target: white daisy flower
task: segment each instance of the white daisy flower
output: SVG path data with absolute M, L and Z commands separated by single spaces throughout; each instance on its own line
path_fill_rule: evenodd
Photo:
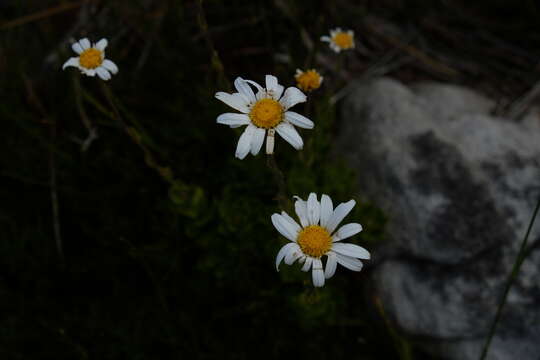
M 311 193 L 306 202 L 296 196 L 295 209 L 301 225 L 299 224 L 285 212 L 273 214 L 271 218 L 273 224 L 278 231 L 291 242 L 283 246 L 278 253 L 276 259 L 276 268 L 279 272 L 279 264 L 283 261 L 290 266 L 297 260 L 303 263 L 302 270 L 307 272 L 312 268 L 312 279 L 315 287 L 322 287 L 327 279 L 333 276 L 338 263 L 347 268 L 354 271 L 361 271 L 363 264 L 359 259 L 370 259 L 370 253 L 365 249 L 357 245 L 349 243 L 340 242 L 362 231 L 362 226 L 357 223 L 349 223 L 342 226 L 335 232 L 338 225 L 352 209 L 356 205 L 354 200 L 342 203 L 334 209 L 331 198 L 323 194 L 319 203 L 316 193 Z M 326 265 L 323 269 L 322 256 L 327 256 Z
M 315 90 L 319 88 L 322 83 L 324 78 L 314 69 L 303 71 L 297 68 L 295 78 L 297 82 L 297 86 L 302 90 L 307 92 Z
M 350 30 L 345 31 L 338 27 L 337 29 L 330 30 L 330 36 L 323 36 L 319 39 L 324 42 L 328 42 L 331 49 L 337 53 L 343 50 L 351 49 L 355 47 L 354 36 L 354 31 Z
M 111 73 L 114 74 L 118 73 L 118 68 L 115 63 L 105 58 L 105 49 L 108 43 L 107 39 L 103 39 L 92 45 L 86 37 L 77 42 L 73 43 L 72 46 L 73 51 L 80 55 L 77 57 L 72 57 L 67 61 L 64 64 L 62 68 L 63 70 L 67 67 L 76 67 L 83 73 L 88 76 L 94 76 L 97 74 L 102 80 L 109 80 L 111 77 Z
M 295 105 L 306 101 L 306 95 L 295 87 L 289 87 L 284 92 L 284 87 L 278 83 L 277 77 L 270 75 L 266 75 L 266 88 L 261 87 L 258 83 L 238 77 L 234 82 L 237 92 L 231 94 L 223 92 L 217 92 L 214 97 L 242 113 L 224 113 L 217 117 L 217 123 L 228 125 L 232 128 L 248 125 L 239 139 L 235 154 L 237 158 L 242 159 L 250 152 L 254 155 L 258 154 L 266 136 L 266 154 L 273 154 L 274 144 L 274 136 L 276 132 L 296 149 L 302 149 L 303 141 L 293 125 L 303 128 L 310 129 L 314 128 L 314 123 L 302 115 L 288 110 Z M 250 85 L 257 89 L 256 95 Z

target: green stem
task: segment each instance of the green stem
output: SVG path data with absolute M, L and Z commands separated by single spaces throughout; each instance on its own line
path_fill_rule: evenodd
M 278 187 L 277 199 L 281 209 L 285 211 L 289 209 L 288 202 L 288 198 L 286 194 L 286 189 L 285 178 L 283 172 L 279 168 L 276 162 L 273 154 L 267 154 L 267 165 L 271 171 L 276 182 Z
M 506 303 L 509 291 L 518 274 L 521 267 L 526 257 L 526 249 L 529 236 L 540 207 L 540 196 L 529 224 L 524 238 L 522 242 L 514 264 L 505 287 L 502 298 L 497 310 L 494 320 L 492 324 L 481 354 L 480 360 L 484 360 L 487 356 L 492 339 L 493 338 L 502 313 L 502 310 Z
M 211 55 L 211 64 L 218 77 L 218 86 L 231 90 L 231 85 L 226 76 L 223 64 L 220 58 L 218 53 L 215 48 L 214 43 L 208 31 L 208 22 L 207 22 L 203 4 L 203 0 L 197 0 L 198 12 L 198 24 L 201 30 L 203 36 L 205 40 L 207 48 Z
M 154 156 L 146 144 L 150 138 L 145 133 L 139 125 L 139 129 L 129 126 L 123 119 L 119 109 L 121 107 L 120 102 L 116 99 L 108 86 L 102 82 L 101 84 L 103 92 L 114 114 L 114 118 L 131 138 L 141 149 L 144 153 L 145 157 L 145 161 L 148 166 L 152 168 L 166 181 L 170 183 L 174 183 L 174 175 L 169 167 L 159 165 Z

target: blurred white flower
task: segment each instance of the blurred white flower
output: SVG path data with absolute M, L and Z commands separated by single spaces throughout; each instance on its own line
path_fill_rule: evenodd
M 62 68 L 63 70 L 67 67 L 76 67 L 84 74 L 88 76 L 94 76 L 97 74 L 102 80 L 109 80 L 111 77 L 111 73 L 114 74 L 118 73 L 118 68 L 115 63 L 105 58 L 105 49 L 108 43 L 107 39 L 103 39 L 92 45 L 86 37 L 77 42 L 73 43 L 72 46 L 73 51 L 80 55 L 77 57 L 72 57 L 67 61 L 64 64 Z
M 214 97 L 242 113 L 225 113 L 217 116 L 217 123 L 228 125 L 232 128 L 248 125 L 239 139 L 235 154 L 237 158 L 242 159 L 250 152 L 254 155 L 258 154 L 266 136 L 266 154 L 273 154 L 274 144 L 274 136 L 276 132 L 296 149 L 302 149 L 303 141 L 294 126 L 309 129 L 314 128 L 314 123 L 302 115 L 288 110 L 295 105 L 306 101 L 306 96 L 298 88 L 290 87 L 284 91 L 284 87 L 278 83 L 277 77 L 270 75 L 266 75 L 266 88 L 251 80 L 245 80 L 239 77 L 233 82 L 237 92 L 231 94 L 223 92 L 217 92 Z M 251 86 L 257 89 L 256 95 Z
M 362 226 L 357 223 L 350 223 L 342 226 L 336 231 L 337 227 L 355 205 L 355 200 L 342 203 L 334 209 L 331 198 L 323 194 L 319 203 L 316 193 L 311 193 L 306 202 L 296 196 L 295 209 L 300 222 L 301 226 L 285 212 L 273 214 L 271 218 L 273 224 L 280 233 L 291 242 L 282 247 L 276 256 L 276 268 L 279 272 L 279 264 L 283 261 L 290 266 L 297 260 L 303 263 L 302 270 L 307 272 L 312 268 L 312 279 L 315 287 L 322 287 L 327 279 L 333 276 L 338 263 L 347 268 L 354 271 L 361 271 L 363 264 L 359 259 L 370 259 L 370 253 L 365 249 L 355 244 L 339 242 L 362 231 Z M 323 269 L 322 256 L 327 256 L 326 265 Z
M 319 88 L 323 81 L 323 77 L 314 69 L 306 70 L 305 72 L 299 69 L 296 70 L 295 78 L 297 82 L 297 86 L 302 90 L 308 92 Z
M 350 30 L 345 31 L 338 27 L 337 29 L 330 30 L 330 36 L 323 36 L 319 39 L 324 42 L 328 42 L 331 49 L 337 53 L 343 50 L 351 49 L 355 47 L 354 36 L 354 31 Z

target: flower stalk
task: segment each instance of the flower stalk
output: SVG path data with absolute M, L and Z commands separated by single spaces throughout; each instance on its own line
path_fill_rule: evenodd
M 485 360 L 487 356 L 488 352 L 504 307 L 506 303 L 510 289 L 514 282 L 527 255 L 527 245 L 529 236 L 540 207 L 540 195 L 534 210 L 525 235 L 521 243 L 520 248 L 504 289 L 501 301 L 498 306 L 496 314 L 490 329 L 479 360 Z

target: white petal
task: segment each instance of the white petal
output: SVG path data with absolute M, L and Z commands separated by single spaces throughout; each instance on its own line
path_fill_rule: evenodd
M 267 135 L 266 146 L 266 154 L 273 154 L 275 141 L 275 130 L 273 129 L 268 129 Z
M 309 119 L 295 112 L 290 111 L 286 111 L 284 115 L 285 119 L 294 125 L 300 127 L 300 128 L 311 129 L 314 127 L 314 123 Z
M 76 42 L 72 44 L 72 47 L 73 51 L 77 53 L 77 54 L 81 54 L 84 50 L 80 44 L 78 43 L 80 42 Z
M 258 93 L 266 93 L 263 87 L 256 82 L 251 80 L 243 80 L 247 83 L 253 85 L 256 89 L 257 87 Z
M 335 242 L 336 241 L 340 241 L 349 237 L 353 236 L 362 231 L 362 227 L 360 224 L 356 223 L 350 223 L 340 227 L 333 237 Z
M 219 92 L 215 94 L 216 98 L 221 101 L 233 108 L 243 113 L 248 113 L 249 109 L 248 107 L 249 103 L 244 96 L 242 96 L 238 93 L 231 94 L 223 92 Z
M 108 70 L 113 74 L 115 74 L 119 72 L 118 68 L 115 63 L 110 60 L 106 59 L 103 62 L 102 66 L 106 68 Z
M 285 92 L 283 96 L 279 101 L 284 108 L 286 110 L 287 110 L 295 105 L 306 101 L 306 96 L 302 91 L 295 87 L 290 87 L 285 90 Z
M 315 193 L 310 193 L 310 194 L 307 201 L 307 214 L 308 220 L 310 225 L 316 225 L 319 223 L 320 215 L 320 204 L 317 199 L 317 197 Z
M 337 242 L 332 244 L 332 251 L 350 257 L 362 259 L 370 259 L 370 253 L 366 249 L 354 244 Z
M 350 257 L 337 254 L 336 259 L 338 263 L 350 270 L 355 271 L 359 271 L 362 269 L 363 265 L 361 261 L 355 258 Z
M 278 231 L 282 235 L 291 241 L 295 242 L 296 240 L 298 231 L 289 221 L 285 219 L 282 215 L 276 213 L 271 216 L 271 220 L 274 226 Z
M 328 279 L 332 277 L 335 273 L 337 266 L 336 254 L 332 252 L 328 252 L 327 260 L 324 274 L 326 279 Z
M 282 122 L 275 128 L 279 135 L 296 149 L 298 150 L 302 149 L 303 145 L 303 141 L 302 139 L 296 130 L 292 125 L 288 123 Z
M 280 86 L 276 77 L 271 75 L 266 75 L 265 79 L 266 87 L 267 92 L 271 95 L 274 100 L 279 100 L 283 92 L 284 88 L 281 84 Z
M 263 144 L 266 133 L 266 130 L 263 128 L 256 128 L 254 132 L 251 144 L 251 154 L 256 156 L 259 152 Z
M 81 72 L 88 76 L 93 77 L 96 75 L 96 70 L 94 69 L 88 69 L 81 67 L 78 68 L 82 71 Z
M 295 243 L 288 243 L 281 248 L 276 257 L 276 270 L 279 271 L 279 265 L 290 249 L 294 247 L 295 246 L 299 246 Z
M 252 139 L 255 128 L 253 125 L 248 125 L 241 136 L 238 142 L 235 154 L 236 157 L 240 159 L 244 159 L 247 154 L 249 153 L 251 146 Z
M 101 79 L 106 81 L 110 79 L 111 79 L 111 75 L 105 68 L 100 66 L 100 67 L 97 68 L 96 71 L 98 75 Z
M 302 230 L 301 229 L 301 228 L 295 220 L 291 217 L 284 211 L 281 212 L 282 217 L 290 223 L 294 228 L 295 233 L 297 233 Z
M 108 44 L 108 43 L 107 39 L 104 38 L 100 40 L 95 44 L 95 48 L 101 51 L 104 51 Z
M 234 82 L 234 85 L 238 92 L 242 94 L 247 97 L 247 99 L 251 102 L 255 102 L 256 99 L 253 91 L 246 81 L 240 77 L 237 77 Z
M 321 287 L 323 286 L 325 281 L 324 272 L 322 266 L 322 261 L 319 259 L 315 258 L 313 261 L 312 277 L 313 283 L 315 287 Z
M 333 204 L 331 199 L 328 195 L 324 194 L 323 194 L 321 198 L 320 222 L 320 226 L 326 227 L 327 224 L 331 217 L 333 213 Z
M 91 44 L 88 38 L 84 38 L 80 40 L 79 39 L 79 43 L 83 49 L 84 50 L 85 50 L 91 47 Z
M 330 42 L 331 40 L 332 39 L 328 36 L 321 36 L 320 40 L 324 42 Z
M 341 204 L 337 206 L 328 222 L 326 227 L 329 232 L 332 233 L 342 220 L 345 218 L 355 205 L 357 203 L 353 200 Z
M 301 270 L 305 272 L 309 271 L 313 262 L 313 258 L 311 257 L 306 257 L 305 262 L 304 260 L 304 264 L 301 269 Z
M 258 91 L 256 94 L 256 99 L 259 100 L 267 98 L 271 98 L 270 97 L 266 91 L 267 90 L 261 90 L 263 91 Z
M 306 201 L 304 201 L 297 196 L 295 196 L 295 199 L 297 199 L 295 203 L 295 210 L 298 217 L 301 223 L 302 227 L 306 227 L 309 226 L 309 223 L 307 215 L 307 205 Z
M 62 69 L 63 70 L 67 67 L 79 67 L 79 58 L 77 57 L 71 57 L 70 59 L 63 64 Z
M 297 260 L 303 256 L 303 254 L 300 248 L 297 244 L 293 244 L 297 246 L 295 246 L 291 247 L 288 251 L 284 259 L 284 261 L 287 265 L 291 265 Z
M 255 96 L 256 100 L 261 100 L 259 99 L 267 98 L 267 93 L 265 89 L 260 85 L 254 81 L 250 80 L 243 80 L 246 82 L 254 86 L 258 90 Z
M 225 113 L 218 116 L 216 121 L 217 123 L 232 126 L 238 125 L 239 126 L 244 125 L 248 125 L 250 122 L 249 116 L 245 114 L 231 113 Z

